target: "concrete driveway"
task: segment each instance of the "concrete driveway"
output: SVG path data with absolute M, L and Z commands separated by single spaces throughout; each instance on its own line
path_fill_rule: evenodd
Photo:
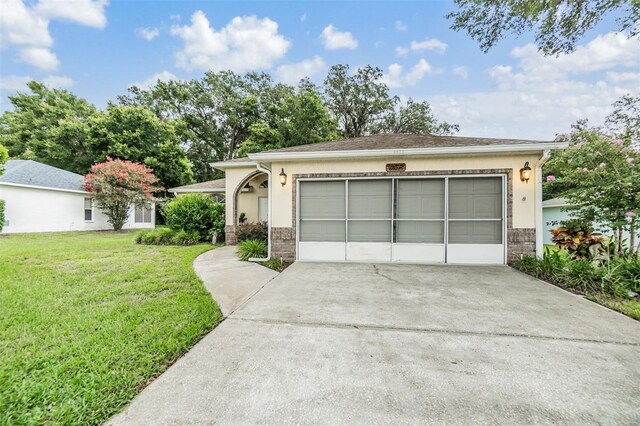
M 126 411 L 109 422 L 115 424 L 391 424 L 550 424 L 640 424 L 640 323 L 506 267 L 362 264 L 296 263 L 269 283 L 232 314 L 192 350 L 138 396 Z

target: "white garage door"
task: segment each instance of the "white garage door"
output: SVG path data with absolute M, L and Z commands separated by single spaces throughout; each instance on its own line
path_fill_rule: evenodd
M 298 191 L 298 259 L 325 261 L 363 261 L 444 263 L 504 263 L 504 176 L 475 176 L 471 177 L 445 177 L 315 180 L 300 180 Z

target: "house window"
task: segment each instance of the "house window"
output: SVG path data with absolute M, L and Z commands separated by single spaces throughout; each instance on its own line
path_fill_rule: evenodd
M 84 221 L 89 222 L 93 221 L 93 204 L 91 199 L 89 198 L 84 198 Z
M 152 208 L 146 207 L 136 207 L 135 210 L 135 223 L 152 223 Z

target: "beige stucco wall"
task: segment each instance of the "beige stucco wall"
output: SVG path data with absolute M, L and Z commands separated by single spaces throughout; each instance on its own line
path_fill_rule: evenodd
M 286 228 L 293 226 L 292 208 L 293 200 L 293 175 L 308 174 L 385 172 L 386 163 L 406 163 L 406 172 L 493 169 L 513 169 L 513 228 L 535 228 L 536 224 L 536 178 L 535 173 L 539 155 L 519 155 L 475 155 L 451 157 L 397 157 L 381 159 L 323 160 L 279 162 L 271 164 L 271 169 L 275 171 L 284 170 L 288 177 L 286 185 L 282 186 L 276 176 L 272 189 L 272 210 L 271 226 Z M 264 177 L 261 176 L 251 183 L 257 191 L 253 193 L 243 193 L 239 194 L 237 215 L 244 210 L 250 221 L 257 221 L 258 209 L 258 197 L 257 188 Z M 226 169 L 227 206 L 233 203 L 233 193 L 240 182 L 257 169 L 249 167 Z M 528 183 L 520 182 L 519 171 L 528 160 L 532 169 L 531 178 Z M 226 224 L 234 225 L 232 208 L 227 208 Z
M 268 197 L 268 188 L 260 188 L 260 184 L 267 179 L 267 174 L 260 174 L 253 178 L 248 182 L 253 188 L 253 192 L 238 192 L 236 219 L 243 211 L 246 215 L 249 223 L 255 223 L 259 221 L 259 197 Z M 230 168 L 225 171 L 226 204 L 225 219 L 226 225 L 234 225 L 233 208 L 234 203 L 233 196 L 236 189 L 248 176 L 256 171 L 256 167 L 243 167 L 241 168 Z
M 420 158 L 414 157 L 366 160 L 362 159 L 353 160 L 311 161 L 272 163 L 272 170 L 279 170 L 283 168 L 288 177 L 286 185 L 282 187 L 279 183 L 272 187 L 273 207 L 272 227 L 293 227 L 292 208 L 293 199 L 292 195 L 293 175 L 299 174 L 322 173 L 349 173 L 384 172 L 387 163 L 405 163 L 407 172 L 442 170 L 504 169 L 509 168 L 513 169 L 513 228 L 535 228 L 535 218 L 536 182 L 535 169 L 540 157 L 533 155 L 508 155 L 474 156 L 469 155 L 464 157 L 426 157 Z M 532 169 L 532 176 L 528 183 L 521 182 L 519 178 L 519 171 L 527 160 Z

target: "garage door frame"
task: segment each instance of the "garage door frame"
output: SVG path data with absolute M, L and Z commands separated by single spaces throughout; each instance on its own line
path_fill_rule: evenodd
M 510 200 L 512 196 L 511 188 L 512 174 L 511 169 L 491 169 L 493 170 L 463 171 L 441 171 L 437 173 L 431 172 L 414 172 L 410 174 L 394 175 L 379 173 L 374 174 L 362 173 L 293 175 L 294 191 L 293 197 L 294 207 L 294 224 L 296 251 L 296 259 L 300 260 L 300 183 L 308 181 L 336 181 L 371 180 L 386 180 L 390 181 L 412 179 L 445 179 L 445 185 L 445 230 L 444 244 L 445 256 L 444 261 L 449 264 L 448 252 L 448 235 L 449 179 L 462 178 L 479 178 L 500 177 L 502 194 L 501 198 L 502 206 L 501 230 L 502 234 L 500 254 L 502 258 L 500 264 L 505 264 L 507 259 L 508 241 L 508 232 L 511 227 L 511 207 Z M 371 262 L 366 260 L 348 260 L 346 251 L 347 237 L 345 233 L 345 249 L 344 256 L 335 256 L 328 260 L 351 262 Z M 345 203 L 348 203 L 348 184 L 345 184 Z M 429 263 L 429 262 L 395 261 L 392 263 Z M 473 260 L 469 263 L 491 263 L 489 262 L 475 262 Z M 397 184 L 392 184 L 394 192 Z

